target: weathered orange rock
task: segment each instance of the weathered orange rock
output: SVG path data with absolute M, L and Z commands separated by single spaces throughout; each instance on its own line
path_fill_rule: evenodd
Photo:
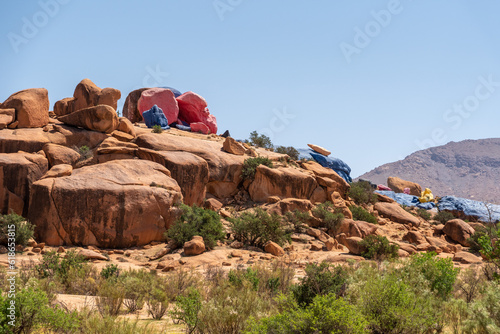
M 420 225 L 420 220 L 416 217 L 406 211 L 397 203 L 391 203 L 377 202 L 374 207 L 379 213 L 383 217 L 388 218 L 393 221 L 404 224 L 410 224 L 417 227 Z
M 130 120 L 132 123 L 141 122 L 143 121 L 143 117 L 138 108 L 138 102 L 141 96 L 143 91 L 150 89 L 148 88 L 140 88 L 129 93 L 125 101 L 123 108 L 123 116 Z
M 124 117 L 120 117 L 119 119 L 119 123 L 117 129 L 118 130 L 125 133 L 129 134 L 134 137 L 136 137 L 136 132 L 134 127 L 130 120 Z
M 444 225 L 443 232 L 449 237 L 453 240 L 459 243 L 463 246 L 468 247 L 469 245 L 468 239 L 474 234 L 475 230 L 468 224 L 464 221 L 460 219 L 451 219 Z
M 420 185 L 414 182 L 404 180 L 400 178 L 396 177 L 389 177 L 387 180 L 387 184 L 389 188 L 391 188 L 394 192 L 399 193 L 403 193 L 405 188 L 409 188 L 410 190 L 410 194 L 416 196 L 420 197 L 421 196 L 422 188 Z
M 204 252 L 205 250 L 205 244 L 203 238 L 200 236 L 194 236 L 191 240 L 185 243 L 184 244 L 184 254 L 187 256 L 191 256 L 198 255 Z
M 337 234 L 344 233 L 348 237 L 358 237 L 363 238 L 367 236 L 367 235 L 376 234 L 378 227 L 374 224 L 362 221 L 355 221 L 351 219 L 344 219 L 338 228 L 336 232 Z
M 191 153 L 187 152 L 157 151 L 141 148 L 135 154 L 141 159 L 154 161 L 164 166 L 170 171 L 172 176 L 177 182 L 181 188 L 184 198 L 184 203 L 188 205 L 201 205 L 205 197 L 207 184 L 209 179 L 209 170 L 207 162 L 203 159 Z
M 79 110 L 100 105 L 105 105 L 109 106 L 115 110 L 117 109 L 117 101 L 121 98 L 121 93 L 119 90 L 111 88 L 106 88 L 102 89 L 98 87 L 89 79 L 83 79 L 76 87 L 72 98 L 65 98 L 55 103 L 54 108 L 54 113 L 59 116 L 63 116 Z
M 307 144 L 312 150 L 325 156 L 329 156 L 331 153 L 330 151 L 320 146 L 312 144 Z
M 237 155 L 244 155 L 246 151 L 246 149 L 242 144 L 238 142 L 234 139 L 230 137 L 227 137 L 224 142 L 223 145 L 223 150 L 226 152 Z
M 312 192 L 317 188 L 317 183 L 314 177 L 297 169 L 287 167 L 271 168 L 260 164 L 256 169 L 255 179 L 251 184 L 249 188 L 249 193 L 253 201 L 260 202 L 266 202 L 269 196 L 278 196 L 282 198 L 292 198 L 307 199 L 311 198 Z
M 361 255 L 362 253 L 366 251 L 366 250 L 360 243 L 363 239 L 359 237 L 347 237 L 345 234 L 341 233 L 336 238 L 340 244 L 344 245 L 348 248 L 350 253 L 357 255 Z
M 265 252 L 269 253 L 276 256 L 281 256 L 285 254 L 285 253 L 282 247 L 277 244 L 277 243 L 270 241 L 264 247 Z
M 22 152 L 17 153 L 0 154 L 0 209 L 1 213 L 6 214 L 10 213 L 11 208 L 14 212 L 20 215 L 27 215 L 31 185 L 42 177 L 47 172 L 48 166 L 48 162 L 46 158 L 41 155 Z
M 453 261 L 459 262 L 465 264 L 481 263 L 482 261 L 482 259 L 468 252 L 462 251 L 454 254 Z
M 43 146 L 43 150 L 45 153 L 51 167 L 60 164 L 66 164 L 74 166 L 78 162 L 81 157 L 79 153 L 72 149 L 64 146 L 50 143 Z
M 409 243 L 418 245 L 420 244 L 427 243 L 427 241 L 424 236 L 420 233 L 416 231 L 410 231 L 405 235 L 403 236 L 403 240 L 408 241 Z
M 103 248 L 124 248 L 148 244 L 152 241 L 162 241 L 164 233 L 180 214 L 174 204 L 182 203 L 182 195 L 177 182 L 169 176 L 169 172 L 165 167 L 153 162 L 140 160 L 117 160 L 81 168 L 74 170 L 72 176 L 39 180 L 31 186 L 31 204 L 29 208 L 29 219 L 36 227 L 37 239 L 54 246 L 65 245 L 96 245 Z M 159 186 L 150 186 L 154 182 Z
M 0 109 L 0 130 L 6 128 L 7 126 L 15 121 L 15 109 L 13 108 L 10 108 L 6 109 Z
M 88 249 L 83 249 L 78 252 L 78 255 L 83 256 L 85 259 L 90 260 L 96 260 L 109 261 L 109 258 L 108 258 L 101 254 L 95 251 Z
M 90 130 L 106 133 L 112 133 L 118 126 L 118 117 L 115 110 L 111 107 L 107 105 L 99 105 L 78 110 L 66 115 L 59 117 L 59 120 L 66 124 Z
M 54 166 L 51 169 L 43 175 L 41 179 L 50 178 L 54 178 L 58 177 L 69 176 L 72 174 L 73 168 L 71 165 L 67 164 L 59 164 Z
M 314 161 L 309 161 L 301 163 L 301 167 L 309 171 L 313 172 L 315 176 L 319 178 L 318 181 L 321 185 L 322 182 L 324 187 L 328 188 L 328 195 L 335 191 L 339 193 L 342 197 L 342 198 L 346 199 L 347 192 L 349 191 L 350 187 L 349 183 L 348 183 L 334 171 L 332 169 L 326 168 Z
M 5 101 L 0 105 L 0 109 L 7 109 L 12 108 L 16 110 L 17 128 L 30 128 L 43 127 L 49 123 L 49 106 L 48 91 L 44 88 L 35 88 L 21 91 L 13 94 Z

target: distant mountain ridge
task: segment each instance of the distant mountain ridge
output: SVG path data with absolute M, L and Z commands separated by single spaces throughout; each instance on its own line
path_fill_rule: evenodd
M 357 179 L 365 179 L 378 184 L 386 184 L 388 176 L 394 176 L 418 183 L 424 188 L 429 187 L 435 195 L 441 196 L 450 195 L 498 204 L 500 204 L 500 138 L 492 138 L 476 140 L 466 140 L 458 142 L 451 142 L 445 145 L 418 151 L 401 160 L 380 166 L 362 175 Z

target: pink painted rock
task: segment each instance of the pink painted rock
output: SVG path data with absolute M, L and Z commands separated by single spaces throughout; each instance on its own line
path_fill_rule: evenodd
M 192 125 L 192 123 L 201 122 L 205 124 L 209 129 L 211 133 L 217 133 L 217 124 L 215 116 L 210 114 L 207 107 L 207 103 L 204 98 L 193 92 L 189 91 L 176 98 L 179 106 L 179 117 Z
M 191 131 L 194 132 L 200 132 L 204 134 L 209 134 L 210 132 L 210 131 L 209 127 L 205 124 L 201 122 L 190 123 Z
M 152 88 L 146 90 L 142 92 L 141 96 L 138 101 L 138 109 L 142 116 L 144 111 L 151 109 L 156 104 L 163 112 L 167 118 L 169 125 L 177 121 L 179 114 L 179 107 L 176 99 L 174 94 L 171 90 L 162 88 Z

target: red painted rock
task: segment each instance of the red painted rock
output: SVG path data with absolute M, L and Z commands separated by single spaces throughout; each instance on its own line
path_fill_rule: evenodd
M 205 124 L 201 122 L 190 123 L 191 131 L 193 132 L 207 134 L 211 133 L 209 127 Z
M 217 133 L 217 124 L 215 116 L 210 114 L 207 107 L 207 103 L 204 98 L 193 92 L 189 91 L 176 98 L 179 106 L 179 117 L 192 125 L 191 123 L 201 122 L 208 126 L 211 133 Z
M 156 104 L 163 112 L 168 120 L 169 124 L 176 122 L 178 118 L 179 113 L 179 109 L 177 101 L 174 95 L 171 90 L 162 88 L 152 88 L 142 92 L 141 96 L 138 102 L 138 109 L 142 116 L 144 111 L 151 109 Z

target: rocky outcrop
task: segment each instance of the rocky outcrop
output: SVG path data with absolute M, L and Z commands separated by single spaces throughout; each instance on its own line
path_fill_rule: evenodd
M 303 169 L 310 171 L 316 176 L 318 184 L 325 188 L 327 192 L 327 197 L 331 196 L 332 192 L 337 192 L 345 199 L 347 198 L 347 194 L 350 188 L 349 182 L 347 182 L 333 170 L 329 168 L 325 168 L 318 163 L 314 161 L 307 161 L 300 164 Z
M 179 187 L 166 168 L 154 162 L 139 160 L 118 160 L 90 166 L 74 170 L 71 176 L 45 179 L 33 183 L 31 190 L 31 203 L 28 216 L 31 222 L 36 225 L 37 240 L 43 241 L 50 245 L 93 245 L 104 248 L 122 248 L 148 244 L 152 241 L 162 241 L 164 233 L 177 217 L 178 212 L 174 205 L 182 202 L 182 195 Z M 152 186 L 153 181 L 156 186 Z
M 410 224 L 417 227 L 421 224 L 419 219 L 403 209 L 399 204 L 395 203 L 391 203 L 377 202 L 374 207 L 382 217 L 387 218 L 395 222 L 406 224 Z
M 366 247 L 365 249 L 360 243 L 363 239 L 359 237 L 348 237 L 344 234 L 339 234 L 336 238 L 339 243 L 347 247 L 350 253 L 357 255 L 360 255 L 366 251 Z
M 89 79 L 83 79 L 76 87 L 72 98 L 66 98 L 56 102 L 54 106 L 54 113 L 59 116 L 67 115 L 79 110 L 100 105 L 105 105 L 109 106 L 115 110 L 117 109 L 117 101 L 121 98 L 121 93 L 119 90 L 111 88 L 106 88 L 102 89 L 98 87 Z
M 242 168 L 245 157 L 228 154 L 222 151 L 222 144 L 218 142 L 187 137 L 176 136 L 165 133 L 158 135 L 150 133 L 137 135 L 135 142 L 138 146 L 158 151 L 178 151 L 191 153 L 203 159 L 208 163 L 209 173 L 209 181 L 207 184 L 207 192 L 208 192 L 219 198 L 226 198 L 235 195 L 238 191 L 238 186 L 242 181 L 241 177 Z M 258 153 L 273 160 L 278 160 L 284 155 L 259 149 Z
M 67 164 L 59 164 L 54 166 L 46 173 L 45 173 L 41 179 L 49 178 L 53 178 L 65 176 L 69 176 L 72 174 L 73 168 L 71 165 Z
M 164 151 L 157 151 L 141 148 L 135 154 L 141 159 L 154 161 L 166 167 L 171 172 L 171 176 L 175 179 L 181 188 L 185 204 L 190 205 L 195 204 L 199 206 L 202 204 L 206 193 L 206 186 L 209 178 L 208 165 L 205 160 L 191 153 L 186 152 Z
M 125 101 L 122 112 L 123 116 L 130 120 L 132 123 L 144 121 L 142 115 L 138 108 L 138 102 L 142 93 L 150 88 L 142 88 L 133 91 L 129 93 Z
M 60 164 L 65 164 L 74 165 L 78 162 L 81 157 L 79 153 L 72 149 L 64 146 L 50 143 L 43 146 L 43 150 L 49 162 L 50 167 Z
M 295 168 L 284 167 L 274 168 L 270 168 L 264 165 L 259 165 L 256 169 L 255 177 L 249 188 L 249 193 L 253 201 L 260 202 L 266 202 L 269 196 L 277 196 L 281 198 L 289 198 L 310 199 L 314 190 L 315 190 L 318 185 L 314 177 Z
M 467 223 L 460 219 L 451 219 L 444 225 L 443 232 L 454 241 L 459 243 L 463 246 L 467 247 L 470 246 L 468 240 L 475 232 L 473 228 Z
M 387 184 L 389 188 L 391 188 L 394 192 L 399 193 L 403 193 L 405 188 L 409 188 L 410 192 L 410 194 L 416 196 L 420 197 L 422 192 L 422 189 L 420 185 L 414 182 L 404 180 L 400 178 L 396 177 L 389 177 L 387 180 Z
M 120 131 L 128 134 L 135 138 L 136 136 L 136 132 L 132 123 L 131 122 L 131 121 L 124 117 L 120 117 L 119 119 L 119 123 L 117 129 L 118 130 Z
M 375 224 L 368 223 L 363 221 L 355 221 L 351 219 L 344 219 L 338 228 L 336 232 L 338 234 L 344 233 L 348 237 L 357 237 L 364 238 L 368 235 L 375 234 L 378 228 Z
M 15 109 L 13 108 L 9 108 L 5 109 L 0 109 L 0 130 L 5 128 L 15 121 L 16 113 Z
M 91 107 L 79 110 L 67 115 L 59 117 L 59 120 L 66 124 L 90 130 L 106 133 L 112 133 L 118 126 L 119 121 L 115 110 L 111 107 L 106 105 L 99 105 L 97 106 Z
M 21 152 L 17 153 L 5 154 L 0 154 L 0 209 L 2 214 L 9 214 L 11 208 L 14 212 L 20 215 L 26 215 L 28 209 L 31 185 L 42 177 L 48 171 L 48 161 L 43 155 Z
M 17 128 L 31 128 L 42 127 L 48 124 L 49 118 L 49 106 L 48 91 L 44 88 L 35 88 L 21 91 L 13 94 L 5 101 L 0 105 L 0 109 L 7 109 L 12 108 L 16 110 L 16 114 Z

